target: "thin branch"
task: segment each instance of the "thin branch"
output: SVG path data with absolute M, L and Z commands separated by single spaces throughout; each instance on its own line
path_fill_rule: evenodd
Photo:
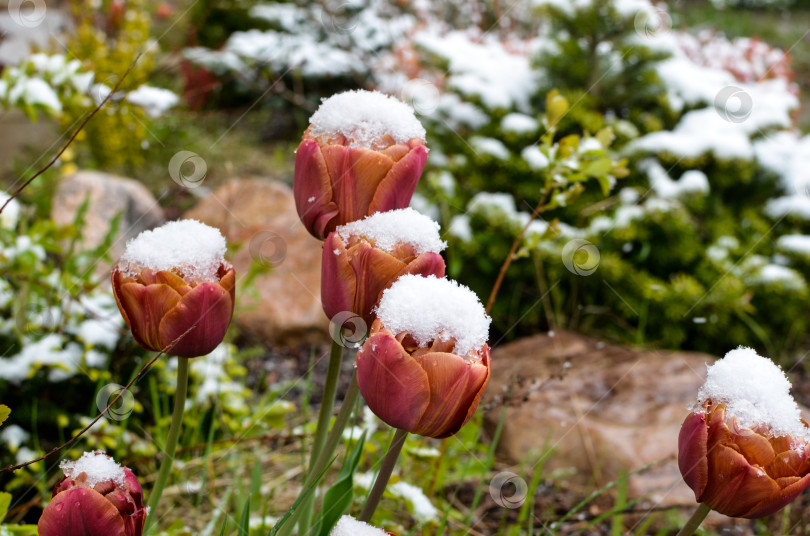
M 90 120 L 111 98 L 118 90 L 120 86 L 139 60 L 142 54 L 138 55 L 129 66 L 126 71 L 106 97 L 89 113 L 67 141 L 49 163 L 39 170 L 30 178 L 12 193 L 2 206 L 0 206 L 0 212 L 1 214 L 8 204 L 14 199 L 35 179 L 46 171 L 55 164 L 55 163 L 73 142 L 78 135 Z
M 507 271 L 515 257 L 516 252 L 531 224 L 543 209 L 550 195 L 553 188 L 549 186 L 541 199 L 533 211 L 530 217 L 514 241 L 508 255 L 501 268 L 486 305 L 486 312 L 490 313 Z

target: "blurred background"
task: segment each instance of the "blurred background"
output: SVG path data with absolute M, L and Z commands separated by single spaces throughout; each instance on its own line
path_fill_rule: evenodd
M 443 443 L 411 438 L 406 448 L 409 480 L 383 504 L 391 528 L 402 534 L 515 534 L 541 530 L 558 533 L 673 534 L 693 503 L 672 462 L 678 427 L 711 359 L 740 345 L 751 346 L 789 370 L 799 402 L 810 403 L 807 368 L 810 278 L 810 85 L 810 3 L 806 0 L 725 0 L 652 3 L 646 0 L 320 0 L 313 2 L 102 0 L 86 1 L 0 0 L 0 203 L 53 158 L 89 113 L 109 97 L 64 153 L 0 214 L 0 400 L 13 414 L 0 429 L 0 466 L 26 461 L 62 442 L 89 422 L 149 358 L 125 332 L 106 279 L 126 240 L 167 220 L 190 216 L 224 230 L 239 277 L 236 315 L 226 344 L 192 366 L 192 398 L 178 471 L 186 480 L 164 495 L 177 506 L 161 524 L 168 534 L 214 534 L 249 502 L 255 534 L 263 534 L 297 495 L 302 445 L 323 378 L 329 335 L 319 300 L 320 246 L 298 223 L 291 192 L 295 148 L 322 98 L 349 89 L 378 89 L 411 104 L 427 130 L 430 159 L 411 206 L 441 222 L 449 276 L 471 287 L 485 303 L 512 243 L 527 223 L 548 182 L 567 185 L 528 228 L 492 309 L 493 381 L 482 411 L 458 438 Z M 174 361 L 164 360 L 70 452 L 101 448 L 147 475 L 155 473 L 156 438 L 167 428 Z M 6 522 L 34 522 L 56 478 L 55 459 L 0 476 L 0 487 L 14 496 Z M 724 533 L 805 533 L 809 515 L 799 502 L 775 519 L 741 524 L 720 516 L 709 525 Z M 548 126 L 547 95 L 555 89 L 567 102 L 552 145 L 539 143 Z M 374 456 L 387 437 L 374 417 L 358 408 L 357 427 L 377 433 L 365 448 Z M 508 484 L 513 504 L 491 489 Z M 465 466 L 451 463 L 461 455 L 475 460 Z

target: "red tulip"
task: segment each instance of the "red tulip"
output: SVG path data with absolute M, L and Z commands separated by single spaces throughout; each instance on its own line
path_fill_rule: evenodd
M 739 426 L 739 421 L 733 416 L 727 419 L 725 404 L 713 404 L 708 400 L 702 411 L 694 412 L 687 416 L 680 430 L 678 462 L 681 474 L 696 496 L 696 500 L 727 516 L 754 519 L 775 513 L 795 499 L 810 483 L 810 445 L 805 439 L 790 436 L 772 437 L 764 427 L 747 428 Z
M 371 325 L 375 317 L 372 311 L 384 290 L 404 274 L 434 275 L 440 278 L 445 275 L 445 262 L 437 251 L 425 251 L 420 254 L 413 244 L 401 241 L 392 247 L 380 248 L 373 237 L 363 236 L 349 236 L 348 240 L 344 239 L 340 229 L 329 234 L 324 245 L 322 266 L 321 295 L 324 311 L 330 319 L 344 311 L 349 311 L 363 318 L 367 326 Z M 429 220 L 425 217 L 414 213 L 415 217 Z M 376 216 L 393 215 L 392 211 Z
M 372 325 L 371 334 L 357 355 L 357 379 L 360 390 L 369 407 L 378 417 L 391 426 L 424 436 L 442 438 L 454 435 L 467 423 L 476 410 L 490 377 L 489 347 L 485 344 L 464 357 L 451 353 L 456 343 L 452 338 L 444 341 L 437 338 L 430 344 L 420 348 L 409 332 L 391 333 L 378 318 Z
M 235 272 L 231 266 L 223 263 L 217 273 L 218 281 L 195 282 L 189 283 L 174 271 L 145 268 L 133 276 L 124 275 L 117 265 L 112 271 L 112 286 L 119 309 L 138 344 L 150 351 L 165 351 L 169 355 L 184 357 L 195 357 L 208 354 L 222 342 L 233 314 L 235 295 Z
M 146 512 L 143 503 L 143 491 L 135 475 L 127 468 L 121 468 L 121 479 L 107 479 L 96 481 L 83 472 L 72 478 L 66 477 L 57 484 L 53 491 L 53 499 L 44 510 L 38 524 L 38 536 L 142 536 Z M 107 456 L 101 453 L 94 453 L 95 456 Z
M 300 219 L 310 233 L 321 241 L 338 226 L 361 219 L 365 216 L 408 206 L 427 159 L 427 150 L 422 139 L 414 135 L 424 135 L 424 131 L 409 108 L 404 104 L 378 93 L 368 92 L 348 92 L 326 100 L 316 115 L 325 107 L 333 107 L 326 112 L 336 112 L 335 107 L 357 108 L 354 112 L 359 123 L 366 122 L 371 112 L 380 112 L 380 124 L 384 124 L 388 113 L 397 114 L 406 126 L 405 130 L 393 132 L 402 124 L 391 123 L 391 132 L 374 136 L 359 143 L 350 130 L 356 125 L 344 123 L 342 132 L 329 131 L 321 135 L 317 118 L 313 115 L 313 125 L 305 132 L 296 152 L 293 192 Z M 349 109 L 349 122 L 354 117 Z

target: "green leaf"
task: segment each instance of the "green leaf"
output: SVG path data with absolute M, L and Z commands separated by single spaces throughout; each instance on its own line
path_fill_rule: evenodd
M 6 516 L 11 503 L 12 495 L 6 492 L 0 492 L 0 524 Z
M 602 175 L 595 177 L 599 183 L 601 187 L 603 195 L 608 196 L 610 192 L 611 186 L 610 181 L 606 175 Z
M 613 161 L 608 157 L 603 157 L 591 161 L 586 164 L 582 172 L 591 177 L 597 178 L 608 175 L 613 170 Z
M 366 433 L 364 432 L 345 461 L 337 480 L 324 495 L 323 506 L 316 524 L 317 531 L 315 533 L 321 536 L 328 536 L 340 518 L 350 506 L 353 498 L 353 478 L 359 463 L 365 441 Z
M 250 502 L 249 497 L 245 502 L 241 518 L 238 536 L 249 536 L 249 524 Z
M 2 425 L 4 421 L 8 418 L 11 412 L 10 408 L 8 406 L 0 404 L 0 425 Z
M 266 536 L 275 536 L 285 523 L 308 497 L 313 493 L 331 466 L 334 462 L 335 458 L 333 457 L 321 472 L 315 479 L 313 483 L 301 493 L 294 503 L 282 517 L 267 534 Z

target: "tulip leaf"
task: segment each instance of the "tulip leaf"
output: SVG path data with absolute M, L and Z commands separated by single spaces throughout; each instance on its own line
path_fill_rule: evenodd
M 313 493 L 335 460 L 334 456 L 320 473 L 309 487 L 305 488 L 293 504 L 268 533 L 266 536 L 275 536 L 285 523 L 308 497 Z
M 6 492 L 0 492 L 0 522 L 1 524 L 7 513 L 11 503 L 12 495 Z
M 0 425 L 2 425 L 4 421 L 8 418 L 11 412 L 10 408 L 8 406 L 0 404 Z
M 249 496 L 245 502 L 241 518 L 238 536 L 249 536 L 249 524 L 250 502 Z
M 353 478 L 356 473 L 365 442 L 366 432 L 363 433 L 346 459 L 337 480 L 326 492 L 323 499 L 323 506 L 316 524 L 316 529 L 314 533 L 320 536 L 328 536 L 340 518 L 350 506 L 353 498 Z

